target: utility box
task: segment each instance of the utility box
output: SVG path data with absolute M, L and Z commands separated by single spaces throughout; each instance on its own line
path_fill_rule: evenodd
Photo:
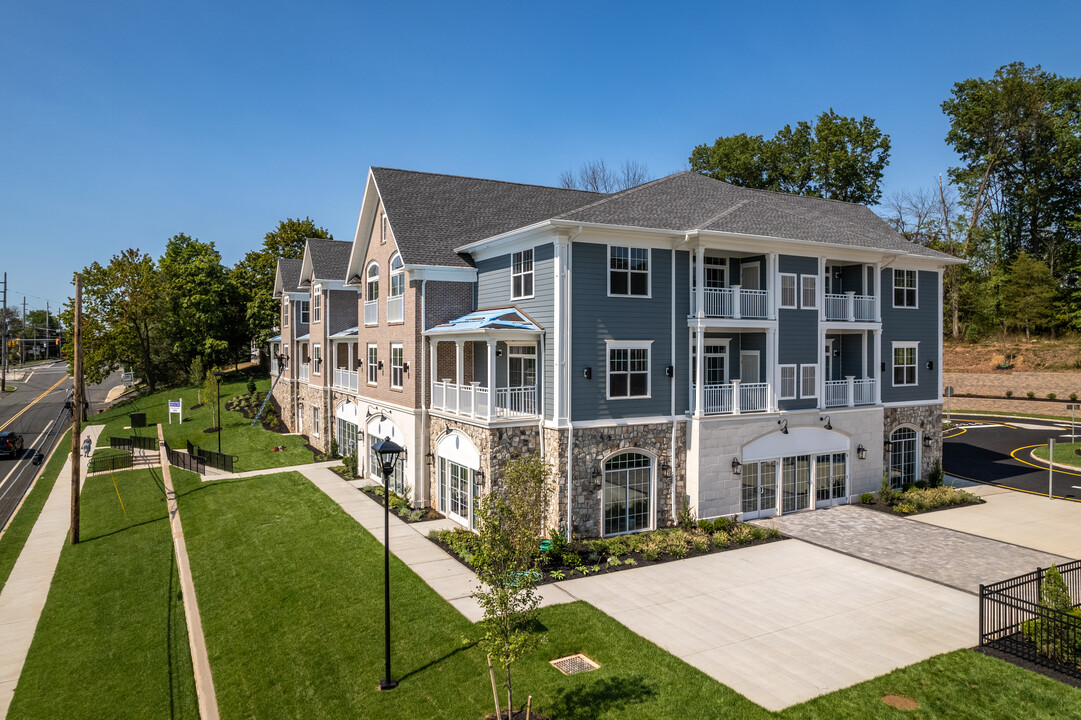
M 132 413 L 130 416 L 130 428 L 142 428 L 146 427 L 146 413 Z

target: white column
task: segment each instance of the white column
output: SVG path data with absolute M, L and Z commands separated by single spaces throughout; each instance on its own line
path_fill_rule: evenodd
M 847 394 L 847 403 L 848 407 L 854 407 L 854 376 L 846 376 L 847 386 L 846 390 Z
M 846 291 L 845 295 L 846 297 L 847 320 L 851 322 L 855 321 L 855 291 Z
M 874 359 L 872 376 L 875 380 L 874 401 L 876 405 L 881 405 L 881 386 L 883 382 L 884 375 L 881 370 L 882 359 L 881 336 L 881 330 L 876 329 L 872 331 L 873 333 L 873 349 Z
M 777 411 L 776 400 L 776 384 L 778 380 L 777 374 L 778 372 L 776 359 L 777 355 L 776 340 L 777 334 L 775 328 L 767 328 L 766 333 L 766 381 L 768 385 L 767 409 L 771 412 Z
M 703 349 L 704 331 L 698 327 L 695 331 L 695 407 L 694 417 L 699 418 L 703 417 L 704 403 L 704 372 Z
M 779 291 L 777 273 L 777 253 L 769 253 L 767 257 L 767 317 L 773 319 L 776 317 L 775 312 L 777 305 L 777 294 Z
M 741 319 L 741 299 L 740 295 L 741 285 L 731 285 L 733 306 L 732 311 L 734 319 Z
M 881 289 L 883 284 L 882 279 L 882 271 L 881 262 L 874 265 L 875 270 L 874 277 L 874 294 L 876 299 L 875 303 L 876 317 L 876 322 L 881 322 L 881 307 L 885 299 L 882 294 Z M 878 367 L 877 361 L 875 366 Z
M 460 411 L 462 406 L 462 396 L 464 380 L 464 346 L 462 340 L 456 340 L 456 373 L 455 377 L 457 404 L 458 411 Z
M 494 413 L 494 408 L 496 400 L 496 342 L 492 340 L 487 340 L 487 378 L 488 390 L 487 419 L 490 421 Z
M 430 382 L 430 399 L 434 401 L 435 391 L 435 385 L 438 378 L 437 351 L 438 341 L 433 338 L 429 340 L 430 360 L 429 372 Z M 359 377 L 358 379 L 358 387 L 359 385 Z
M 704 248 L 700 243 L 696 250 L 696 264 L 695 271 L 696 285 L 695 289 L 696 295 L 696 316 L 700 318 L 704 317 Z
M 826 333 L 825 329 L 821 329 L 819 334 L 818 353 L 819 360 L 818 365 L 818 370 L 816 374 L 816 380 L 818 400 L 818 407 L 821 408 L 825 406 L 825 372 L 827 365 L 827 361 L 825 355 L 826 349 L 825 347 Z
M 740 392 L 740 380 L 732 380 L 731 384 L 732 386 L 732 412 L 737 415 L 741 413 Z

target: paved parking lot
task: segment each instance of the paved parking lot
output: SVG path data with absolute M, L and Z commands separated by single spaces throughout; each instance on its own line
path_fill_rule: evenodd
M 766 708 L 774 711 L 861 682 L 941 653 L 975 645 L 977 638 L 977 598 L 966 593 L 796 540 L 784 541 L 606 575 L 562 582 L 558 585 L 576 599 L 586 600 L 636 632 Z

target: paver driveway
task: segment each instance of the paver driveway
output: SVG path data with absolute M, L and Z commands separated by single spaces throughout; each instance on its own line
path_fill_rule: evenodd
M 972 595 L 796 540 L 784 541 L 606 575 L 561 582 L 559 586 L 577 599 L 586 600 L 636 632 L 766 708 L 776 710 L 843 688 L 941 653 L 975 645 L 977 637 L 977 599 Z

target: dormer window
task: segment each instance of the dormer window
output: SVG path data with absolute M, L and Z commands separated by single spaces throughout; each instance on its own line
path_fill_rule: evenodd
M 312 322 L 321 322 L 321 285 L 315 285 L 312 297 Z

